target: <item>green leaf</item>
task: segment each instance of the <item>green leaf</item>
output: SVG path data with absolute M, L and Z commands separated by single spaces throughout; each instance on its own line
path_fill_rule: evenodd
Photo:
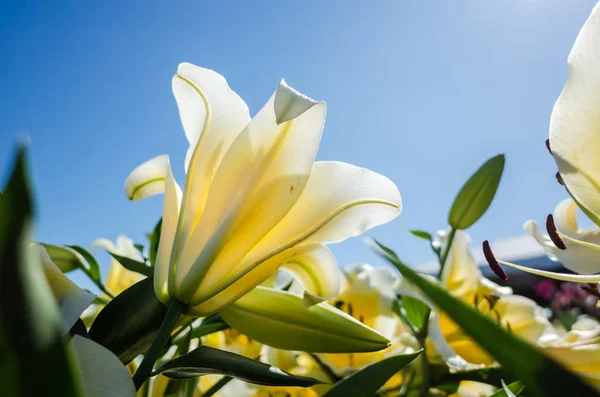
M 507 386 L 502 380 L 502 389 L 501 389 L 490 395 L 490 397 L 512 397 L 517 396 L 526 388 L 521 381 L 516 381 Z
M 129 270 L 143 275 L 150 278 L 153 274 L 153 269 L 142 262 L 139 262 L 133 259 L 129 258 L 107 251 L 108 253 L 124 267 Z
M 502 367 L 490 367 L 474 370 L 449 373 L 447 365 L 430 365 L 431 371 L 434 380 L 434 384 L 457 384 L 463 381 L 472 381 L 489 384 L 498 387 L 502 387 L 501 383 L 502 379 L 513 379 Z
M 386 358 L 368 366 L 344 378 L 335 384 L 330 390 L 325 393 L 323 397 L 337 397 L 360 396 L 372 396 L 393 376 L 411 362 L 423 351 L 421 350 L 410 354 L 396 355 Z
M 89 266 L 88 270 L 91 278 L 95 282 L 100 283 L 101 279 L 100 267 L 97 261 L 93 255 L 82 247 L 74 245 L 68 245 L 66 246 L 74 250 L 78 253 L 85 259 Z
M 42 393 L 48 396 L 65 396 L 72 397 L 83 396 L 83 387 L 80 372 L 72 349 L 67 343 L 66 334 L 57 304 L 46 279 L 39 256 L 30 247 L 33 220 L 32 209 L 32 198 L 24 150 L 20 148 L 14 170 L 0 200 L 0 325 L 0 383 L 3 396 L 32 396 Z
M 110 301 L 98 315 L 89 331 L 90 338 L 111 350 L 123 363 L 127 364 L 139 354 L 143 353 L 149 348 L 158 332 L 168 308 L 157 299 L 154 292 L 153 278 L 149 277 L 135 284 Z
M 431 242 L 433 238 L 432 239 L 432 235 L 428 232 L 420 230 L 409 230 L 409 232 L 415 236 L 420 238 Z
M 152 233 L 150 237 L 149 260 L 152 267 L 154 267 L 156 261 L 156 257 L 160 240 L 162 223 L 162 217 L 156 224 Z
M 487 210 L 492 202 L 500 182 L 503 173 L 505 158 L 503 154 L 499 154 L 485 162 L 467 181 L 463 186 L 456 197 L 450 211 L 448 221 L 451 226 L 459 230 L 467 229 L 480 219 Z
M 66 273 L 75 270 L 79 268 L 87 268 L 87 265 L 84 261 L 81 255 L 71 248 L 65 246 L 61 246 L 45 243 L 39 243 L 45 247 L 49 255 L 52 260 L 63 273 Z
M 381 249 L 379 253 L 399 270 L 403 276 L 417 287 L 436 305 L 458 324 L 482 347 L 502 365 L 505 371 L 516 379 L 521 379 L 531 392 L 532 395 L 545 397 L 573 395 L 598 396 L 597 392 L 574 374 L 564 368 L 542 353 L 530 344 L 506 331 L 492 320 L 451 295 L 441 287 L 430 282 L 401 262 L 392 250 L 376 242 Z
M 414 298 L 407 296 L 402 296 L 401 299 L 402 305 L 405 311 L 406 317 L 411 324 L 418 330 L 422 330 L 426 320 L 429 318 L 429 314 L 430 310 L 428 306 L 422 302 Z
M 156 370 L 153 375 L 160 374 L 175 379 L 184 379 L 209 374 L 216 374 L 227 375 L 254 384 L 273 386 L 292 386 L 309 387 L 323 382 L 307 377 L 293 375 L 273 366 L 233 353 L 205 346 L 201 346 L 191 352 L 166 363 Z
M 139 243 L 134 243 L 134 246 L 143 257 L 144 255 L 144 245 Z

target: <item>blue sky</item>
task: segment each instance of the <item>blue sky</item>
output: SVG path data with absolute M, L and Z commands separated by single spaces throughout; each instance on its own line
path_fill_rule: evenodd
M 593 0 L 332 1 L 205 2 L 78 2 L 3 2 L 0 8 L 0 163 L 4 176 L 11 161 L 17 135 L 29 135 L 38 207 L 37 237 L 42 241 L 89 246 L 96 237 L 116 238 L 121 232 L 141 242 L 161 214 L 162 196 L 131 204 L 123 193 L 123 180 L 134 167 L 157 154 L 170 154 L 178 181 L 183 181 L 183 159 L 187 146 L 169 83 L 180 61 L 188 61 L 221 72 L 255 113 L 271 95 L 281 78 L 305 94 L 328 102 L 328 115 L 318 159 L 347 161 L 380 172 L 396 182 L 403 196 L 404 210 L 398 219 L 369 233 L 396 249 L 405 261 L 416 264 L 432 260 L 428 245 L 408 235 L 407 229 L 437 230 L 445 227 L 449 206 L 462 183 L 484 159 L 503 151 L 507 157 L 505 175 L 494 204 L 484 218 L 470 230 L 475 244 L 522 233 L 521 224 L 531 218 L 542 220 L 566 194 L 554 179 L 556 168 L 544 146 L 552 107 L 567 77 L 566 59 L 576 35 L 594 4 Z M 357 238 L 332 246 L 340 264 L 380 261 Z

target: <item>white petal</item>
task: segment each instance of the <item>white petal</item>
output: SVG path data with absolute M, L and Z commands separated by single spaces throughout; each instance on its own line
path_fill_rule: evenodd
M 315 248 L 305 253 L 293 256 L 284 264 L 282 265 L 281 269 L 286 270 L 299 280 L 305 287 L 304 299 L 305 307 L 307 307 L 333 298 L 338 294 L 340 281 L 339 278 L 339 272 L 335 258 L 330 250 L 325 245 L 315 245 Z
M 170 260 L 172 248 L 178 220 L 181 197 L 181 190 L 174 179 L 170 165 L 167 166 L 163 212 L 161 231 L 161 237 L 158 248 L 154 272 L 154 287 L 158 298 L 164 303 L 168 303 L 169 291 L 168 285 L 169 281 Z
M 164 192 L 164 188 L 166 170 L 169 163 L 169 159 L 167 155 L 160 155 L 141 164 L 132 171 L 126 179 L 125 184 L 125 191 L 129 200 L 134 201 L 140 200 Z
M 476 261 L 469 249 L 470 238 L 465 231 L 459 230 L 455 235 L 452 246 L 446 261 L 441 278 L 441 282 L 445 289 L 454 296 L 459 298 L 466 302 L 472 303 L 474 297 L 478 290 L 482 276 Z M 445 247 L 446 240 L 440 245 Z
M 324 103 L 312 101 L 310 107 L 296 118 L 278 125 L 274 108 L 274 99 L 281 90 L 291 90 L 281 86 L 233 143 L 220 164 L 209 193 L 202 219 L 194 219 L 186 215 L 182 238 L 184 242 L 180 247 L 181 254 L 178 271 L 178 278 L 186 277 L 184 285 L 197 283 L 198 276 L 209 266 L 218 270 L 217 274 L 207 274 L 206 283 L 213 285 L 245 256 L 248 251 L 275 225 L 283 218 L 300 196 L 309 177 L 316 154 L 324 124 L 326 108 Z M 186 273 L 194 262 L 198 263 L 187 278 Z M 191 232 L 189 239 L 185 241 L 185 236 Z
M 569 198 L 560 202 L 556 207 L 553 214 L 556 228 L 561 232 L 578 239 L 579 232 L 579 228 L 577 220 L 577 205 L 573 199 Z
M 276 123 L 280 124 L 298 117 L 312 107 L 318 103 L 318 102 L 307 97 L 287 85 L 283 79 L 275 95 L 274 104 L 274 109 L 276 117 Z
M 600 128 L 600 51 L 600 6 L 596 5 L 577 38 L 569 56 L 569 77 L 565 86 L 553 109 L 550 126 L 550 144 L 562 178 L 573 197 L 582 205 L 594 214 L 600 214 L 600 168 L 598 164 L 600 149 L 600 136 L 597 132 Z
M 63 318 L 63 322 L 66 329 L 70 329 L 75 323 L 83 312 L 95 299 L 94 295 L 80 288 L 63 273 L 52 261 L 45 248 L 39 244 L 31 244 L 31 249 L 36 250 L 40 256 L 46 278 L 57 302 Z
M 301 196 L 283 220 L 276 225 L 252 250 L 237 268 L 243 269 L 257 265 L 267 258 L 297 244 L 338 242 L 363 233 L 375 226 L 388 222 L 397 217 L 401 210 L 401 201 L 400 194 L 395 184 L 387 178 L 370 170 L 339 162 L 315 162 L 309 180 Z
M 188 63 L 181 63 L 172 81 L 172 88 L 179 110 L 181 121 L 190 146 L 186 155 L 185 168 L 187 169 L 197 143 L 202 139 L 202 147 L 197 160 L 203 164 L 197 164 L 204 172 L 213 173 L 230 144 L 246 125 L 250 119 L 248 107 L 245 103 L 229 86 L 225 78 L 214 71 Z
M 75 351 L 80 365 L 86 397 L 136 397 L 136 390 L 130 374 L 127 369 L 114 354 L 99 344 L 81 336 L 76 335 L 72 338 L 71 343 Z

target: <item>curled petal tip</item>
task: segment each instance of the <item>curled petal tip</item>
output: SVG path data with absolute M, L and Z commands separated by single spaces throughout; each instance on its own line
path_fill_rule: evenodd
M 546 229 L 548 234 L 550 238 L 557 248 L 563 250 L 568 249 L 564 242 L 558 234 L 552 214 L 549 214 L 546 219 Z
M 495 257 L 492 251 L 488 240 L 484 240 L 482 246 L 484 255 L 487 262 L 492 271 L 499 277 L 504 280 L 509 280 L 507 275 L 502 268 Z

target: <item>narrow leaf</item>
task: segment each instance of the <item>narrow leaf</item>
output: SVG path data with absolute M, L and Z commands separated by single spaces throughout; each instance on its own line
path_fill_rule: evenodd
M 201 397 L 211 397 L 227 384 L 234 378 L 230 376 L 224 376 L 212 386 L 206 392 L 201 395 Z
M 328 391 L 324 395 L 323 397 L 373 396 L 388 380 L 407 365 L 411 363 L 422 351 L 421 350 L 410 354 L 396 355 L 389 357 L 363 368 L 338 382 Z
M 162 223 L 162 217 L 157 223 L 150 237 L 149 260 L 152 267 L 154 267 L 156 261 L 156 257 L 160 240 Z
M 273 366 L 233 353 L 205 346 L 201 346 L 191 352 L 166 363 L 155 371 L 153 375 L 160 374 L 175 379 L 191 378 L 208 374 L 218 374 L 230 376 L 250 383 L 273 386 L 292 386 L 309 387 L 323 382 L 307 377 L 293 375 Z
M 406 317 L 411 324 L 418 330 L 422 330 L 426 320 L 428 319 L 430 310 L 428 306 L 422 302 L 414 298 L 407 296 L 402 296 L 401 299 L 402 305 L 406 313 Z
M 432 241 L 432 235 L 429 233 L 425 231 L 419 230 L 410 230 L 409 232 L 415 236 L 428 241 Z
M 147 277 L 151 277 L 153 274 L 153 269 L 142 262 L 139 262 L 133 259 L 122 256 L 108 251 L 108 253 L 124 267 L 129 270 L 135 272 L 139 273 Z
M 0 382 L 3 396 L 30 396 L 37 395 L 42 391 L 47 396 L 59 396 L 78 397 L 83 396 L 83 385 L 80 372 L 71 347 L 66 344 L 66 334 L 56 301 L 46 280 L 40 259 L 29 246 L 33 221 L 32 208 L 32 198 L 24 151 L 21 147 L 18 153 L 16 164 L 4 193 L 0 198 L 0 325 L 0 369 Z
M 401 262 L 392 250 L 376 242 L 381 249 L 380 254 L 397 268 L 407 280 L 411 281 L 417 287 L 435 304 L 459 325 L 482 347 L 504 367 L 505 371 L 517 379 L 521 379 L 533 395 L 543 397 L 574 395 L 598 396 L 597 392 L 575 375 L 544 355 L 532 345 L 506 331 L 490 319 L 451 295 L 441 287 L 430 282 Z
M 97 261 L 93 255 L 82 247 L 74 245 L 68 245 L 67 247 L 71 248 L 76 251 L 85 259 L 89 266 L 89 272 L 92 280 L 99 283 L 101 279 L 100 267 Z
M 126 365 L 138 355 L 146 351 L 152 343 L 166 314 L 167 308 L 155 296 L 153 284 L 153 278 L 147 278 L 135 284 L 110 301 L 99 314 L 89 331 L 91 339 L 111 350 Z
M 507 386 L 502 380 L 502 389 L 501 389 L 490 395 L 490 397 L 515 397 L 519 395 L 525 388 L 521 381 L 516 381 Z
M 65 246 L 61 246 L 45 243 L 39 243 L 44 246 L 53 262 L 61 271 L 65 273 L 81 268 L 87 268 L 87 265 L 81 255 L 76 251 L 71 248 Z
M 467 181 L 463 186 L 456 197 L 450 211 L 448 221 L 451 226 L 458 230 L 467 229 L 483 216 L 492 202 L 500 182 L 503 173 L 505 158 L 503 154 L 499 154 L 485 162 Z

